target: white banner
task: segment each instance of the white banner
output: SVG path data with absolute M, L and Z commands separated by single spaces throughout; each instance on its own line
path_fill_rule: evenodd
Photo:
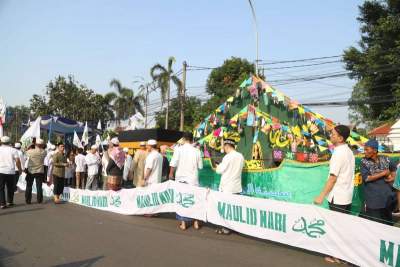
M 198 187 L 190 186 L 171 181 L 168 181 L 160 184 L 156 184 L 146 187 L 131 189 L 123 189 L 119 191 L 95 191 L 76 189 L 66 187 L 63 192 L 62 199 L 72 203 L 102 210 L 128 215 L 134 215 L 153 214 L 167 212 L 175 212 L 182 216 L 206 221 L 206 199 L 207 189 Z M 49 197 L 53 196 L 53 187 L 43 183 L 43 195 Z M 26 190 L 26 184 L 24 176 L 21 176 L 18 183 L 18 187 L 22 190 Z M 35 182 L 32 192 L 36 193 Z
M 211 191 L 207 198 L 207 220 L 212 223 L 226 227 L 238 232 L 259 238 L 266 239 L 336 257 L 361 266 L 393 266 L 400 267 L 400 229 L 371 221 L 354 216 L 328 210 L 316 206 L 291 203 L 250 197 L 238 195 L 226 194 L 219 192 Z
M 63 196 L 64 200 L 77 204 L 98 209 L 129 215 L 153 214 L 167 212 L 176 212 L 182 216 L 197 219 L 226 227 L 243 234 L 263 239 L 270 240 L 336 257 L 360 266 L 387 266 L 400 267 L 400 229 L 371 221 L 354 216 L 328 210 L 312 205 L 307 205 L 222 193 L 171 181 L 147 187 L 131 189 L 123 189 L 117 192 L 113 191 L 95 191 L 65 188 Z M 44 196 L 52 197 L 52 188 L 43 183 Z M 20 189 L 25 190 L 25 179 L 21 176 L 18 185 Z

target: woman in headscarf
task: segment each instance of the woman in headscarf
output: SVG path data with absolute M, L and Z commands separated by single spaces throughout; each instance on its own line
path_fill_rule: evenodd
M 111 143 L 109 151 L 110 160 L 107 166 L 107 176 L 108 174 L 107 183 L 107 189 L 117 191 L 121 189 L 121 186 L 124 166 L 125 160 L 125 154 L 121 148 L 119 146 L 119 142 L 118 138 L 112 138 Z

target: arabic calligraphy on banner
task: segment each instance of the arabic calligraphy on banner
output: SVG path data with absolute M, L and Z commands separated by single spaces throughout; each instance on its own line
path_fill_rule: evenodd
M 270 240 L 336 257 L 360 266 L 400 266 L 400 229 L 371 221 L 354 216 L 328 210 L 311 205 L 296 204 L 283 201 L 256 198 L 213 191 L 176 182 L 169 181 L 147 187 L 115 191 L 94 191 L 64 188 L 63 199 L 79 205 L 122 214 L 133 215 L 151 214 L 167 212 L 175 212 L 182 216 L 210 222 L 236 231 L 243 234 L 263 239 Z M 44 184 L 44 192 L 45 196 L 51 196 L 51 188 Z M 24 190 L 26 185 L 20 176 L 18 184 L 19 189 Z
M 318 238 L 325 234 L 326 233 L 324 229 L 325 224 L 324 220 L 318 219 L 314 219 L 308 224 L 305 218 L 301 217 L 300 219 L 296 220 L 296 221 L 292 228 L 293 231 L 302 233 L 307 235 L 308 237 L 313 238 Z
M 261 199 L 238 195 L 226 194 L 219 192 L 211 191 L 207 198 L 207 218 L 209 222 L 229 228 L 240 233 L 263 239 L 266 239 L 336 257 L 360 266 L 400 266 L 396 262 L 400 262 L 400 246 L 400 229 L 377 223 L 354 216 L 328 210 L 312 205 L 305 205 L 265 199 Z

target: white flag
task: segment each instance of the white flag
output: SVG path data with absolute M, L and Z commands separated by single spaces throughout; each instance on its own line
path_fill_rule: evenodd
M 74 132 L 73 141 L 73 145 L 79 148 L 83 148 L 82 144 L 75 130 Z
M 32 138 L 40 138 L 40 133 L 41 117 L 39 116 L 25 132 L 22 136 L 21 139 L 22 142 L 30 142 L 27 140 L 30 140 Z
M 82 140 L 81 141 L 86 145 L 88 145 L 89 141 L 88 129 L 87 122 L 85 124 L 84 131 L 82 136 Z
M 100 147 L 101 143 L 101 139 L 99 135 L 97 133 L 96 138 L 96 146 L 99 147 Z
M 101 121 L 99 120 L 97 125 L 97 129 L 99 130 L 103 130 L 102 129 Z M 97 137 L 96 136 L 96 138 L 97 138 Z
M 5 124 L 6 110 L 6 105 L 1 97 L 0 98 L 0 137 L 4 136 L 3 135 L 3 125 Z

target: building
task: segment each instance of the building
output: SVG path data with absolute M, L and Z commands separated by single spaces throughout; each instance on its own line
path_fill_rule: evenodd
M 400 151 L 400 120 L 399 120 L 394 124 L 392 125 L 388 136 L 387 136 L 389 139 L 391 143 L 393 151 Z
M 388 137 L 389 133 L 391 130 L 392 124 L 390 123 L 385 123 L 367 133 L 370 136 L 368 137 L 374 138 L 381 144 L 385 145 L 390 148 L 392 147 L 392 143 L 390 139 Z

